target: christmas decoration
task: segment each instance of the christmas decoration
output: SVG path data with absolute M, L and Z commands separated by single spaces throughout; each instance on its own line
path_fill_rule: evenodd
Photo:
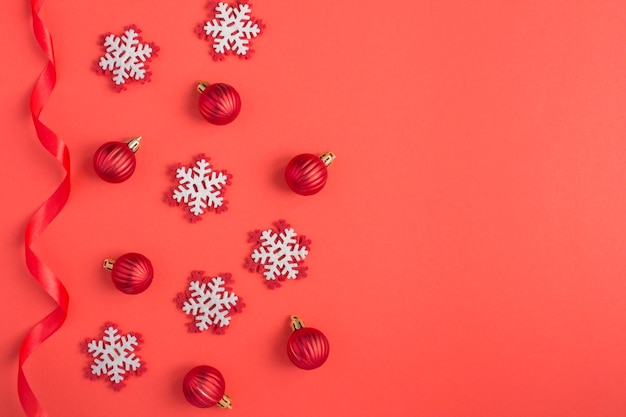
M 301 154 L 294 157 L 288 164 L 285 172 L 285 176 L 288 186 L 295 192 L 301 195 L 310 195 L 318 193 L 326 184 L 328 175 L 327 169 L 336 157 L 333 153 L 329 152 L 318 157 L 312 154 Z
M 284 219 L 275 223 L 276 229 L 257 230 L 250 232 L 248 241 L 257 243 L 245 265 L 250 272 L 261 272 L 265 276 L 267 287 L 272 288 L 280 287 L 280 282 L 289 279 L 306 278 L 306 267 L 301 265 L 308 254 L 311 242 L 303 235 L 298 235 Z
M 153 268 L 151 262 L 144 255 L 137 253 L 127 253 L 116 259 L 108 258 L 103 261 L 103 266 L 106 270 L 111 271 L 111 276 L 114 286 L 119 290 L 127 294 L 139 294 L 146 290 L 152 282 L 153 278 Z
M 233 121 L 239 114 L 241 107 L 241 102 L 239 94 L 232 86 L 222 83 L 211 84 L 204 82 L 199 82 L 197 88 L 200 93 L 199 100 L 199 109 L 203 118 L 209 122 L 216 125 L 224 125 Z
M 195 29 L 199 36 L 213 42 L 211 54 L 215 60 L 221 60 L 232 51 L 241 58 L 249 58 L 252 52 L 250 39 L 259 35 L 265 27 L 261 20 L 251 17 L 251 10 L 250 5 L 246 0 L 241 0 L 232 5 L 221 2 L 217 3 L 209 2 L 209 7 L 212 11 L 212 17 L 202 25 L 200 25 Z
M 209 210 L 213 210 L 217 213 L 221 213 L 227 210 L 227 201 L 223 199 L 226 186 L 231 184 L 232 175 L 225 170 L 221 171 L 216 171 L 211 168 L 209 162 L 210 159 L 204 154 L 199 154 L 190 168 L 180 165 L 174 166 L 175 176 L 175 185 L 166 196 L 166 201 L 173 206 L 178 206 L 183 204 L 189 208 L 187 216 L 191 222 L 195 222 L 201 219 L 200 216 Z
M 112 323 L 106 323 L 103 327 L 103 336 L 98 339 L 87 339 L 82 345 L 83 350 L 92 358 L 91 364 L 86 370 L 86 376 L 90 379 L 96 379 L 100 377 L 108 378 L 112 388 L 118 390 L 124 387 L 126 378 L 131 374 L 140 375 L 145 371 L 145 365 L 136 354 L 142 341 L 141 335 L 134 333 L 122 335 L 116 325 Z
M 197 407 L 202 408 L 212 407 L 216 405 L 222 408 L 227 408 L 232 409 L 231 401 L 229 396 L 225 394 L 225 382 L 223 376 L 216 368 L 206 365 L 200 365 L 190 370 L 186 375 L 183 381 L 183 392 L 185 397 L 189 403 Z
M 111 74 L 115 86 L 115 90 L 119 92 L 126 89 L 125 83 L 129 80 L 136 80 L 142 83 L 150 81 L 151 72 L 148 71 L 149 66 L 145 64 L 158 54 L 159 47 L 153 43 L 143 43 L 142 39 L 138 34 L 142 31 L 134 25 L 126 27 L 124 33 L 118 36 L 112 33 L 108 33 L 102 37 L 103 46 L 105 53 L 100 58 L 95 69 L 97 73 L 106 75 Z
M 21 405 L 27 417 L 40 417 L 48 415 L 30 387 L 24 371 L 24 364 L 36 349 L 62 326 L 67 316 L 69 301 L 69 295 L 63 284 L 47 264 L 40 259 L 32 248 L 33 244 L 63 209 L 69 197 L 71 185 L 69 149 L 57 135 L 40 120 L 40 115 L 56 85 L 56 61 L 50 33 L 39 14 L 41 8 L 45 2 L 41 0 L 31 0 L 32 24 L 35 39 L 47 58 L 46 63 L 36 80 L 30 96 L 29 106 L 37 137 L 40 143 L 56 160 L 60 164 L 65 176 L 50 198 L 43 202 L 28 221 L 24 237 L 25 263 L 32 276 L 56 305 L 53 311 L 47 313 L 45 317 L 33 325 L 24 338 L 20 346 L 17 373 L 17 391 Z M 11 407 L 4 400 L 2 409 L 7 410 Z
M 192 319 L 188 326 L 190 332 L 199 332 L 211 329 L 217 334 L 223 334 L 230 323 L 232 314 L 240 312 L 245 306 L 240 298 L 227 285 L 233 282 L 232 275 L 228 273 L 219 274 L 214 277 L 206 277 L 203 271 L 192 271 L 187 290 L 178 294 L 174 301 L 179 308 L 188 315 L 192 315 Z
M 118 142 L 107 142 L 97 149 L 93 158 L 93 166 L 96 173 L 102 180 L 112 183 L 119 183 L 125 181 L 131 177 L 135 170 L 136 164 L 135 152 L 139 149 L 141 137 L 137 137 L 126 143 Z
M 287 346 L 287 354 L 292 363 L 301 369 L 310 370 L 317 368 L 324 364 L 328 357 L 329 353 L 329 343 L 325 335 L 320 331 L 314 328 L 306 327 L 300 318 L 296 316 L 291 316 L 291 323 L 292 333 L 289 338 Z

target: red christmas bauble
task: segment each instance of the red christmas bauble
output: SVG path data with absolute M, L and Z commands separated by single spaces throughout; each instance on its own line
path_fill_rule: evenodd
M 93 163 L 94 169 L 98 176 L 105 181 L 112 183 L 120 183 L 130 178 L 135 171 L 136 163 L 135 152 L 138 150 L 141 137 L 130 140 L 128 143 L 116 142 L 108 142 L 99 147 L 95 153 L 93 159 Z
M 320 156 L 310 154 L 301 154 L 294 157 L 288 164 L 285 171 L 285 178 L 288 185 L 293 191 L 301 195 L 312 195 L 317 193 L 325 186 L 328 176 L 327 167 L 331 164 L 335 157 L 333 153 L 329 152 Z
M 119 290 L 127 294 L 138 294 L 143 292 L 151 285 L 153 278 L 153 268 L 150 260 L 143 255 L 138 253 L 127 253 L 116 259 L 109 258 L 104 260 L 103 267 L 111 272 L 111 276 L 114 286 Z
M 183 393 L 188 402 L 193 405 L 200 408 L 207 408 L 217 405 L 223 408 L 232 408 L 229 396 L 225 394 L 225 382 L 223 376 L 216 368 L 206 365 L 200 365 L 190 370 L 186 375 L 183 381 Z
M 287 353 L 289 358 L 293 364 L 302 369 L 309 370 L 315 369 L 324 364 L 328 357 L 329 353 L 329 342 L 325 335 L 317 329 L 306 327 L 298 317 L 292 316 L 291 318 L 292 322 L 291 326 L 293 331 L 289 338 L 287 348 Z
M 223 83 L 209 84 L 204 82 L 200 82 L 197 89 L 201 94 L 199 98 L 199 110 L 204 119 L 213 124 L 218 125 L 224 125 L 233 121 L 239 114 L 241 107 L 241 100 L 237 91 L 230 85 Z

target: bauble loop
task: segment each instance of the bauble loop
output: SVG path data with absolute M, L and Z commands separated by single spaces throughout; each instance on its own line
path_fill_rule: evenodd
M 232 122 L 238 115 L 241 109 L 241 100 L 238 92 L 230 85 L 223 83 L 208 84 L 204 82 L 200 82 L 197 89 L 201 93 L 199 99 L 199 109 L 203 118 L 209 122 L 216 125 L 224 125 Z
M 207 408 L 217 405 L 223 408 L 232 408 L 230 399 L 225 393 L 225 382 L 223 376 L 216 368 L 206 365 L 201 365 L 193 368 L 186 375 L 183 381 L 183 393 L 188 402 L 193 405 L 200 408 Z
M 299 368 L 306 370 L 316 369 L 325 363 L 329 354 L 329 343 L 327 338 L 321 331 L 309 327 L 305 327 L 298 317 L 292 315 L 292 327 L 293 331 L 289 338 L 287 346 L 287 354 L 292 363 Z
M 110 183 L 120 183 L 130 178 L 134 172 L 136 167 L 136 162 L 135 153 L 139 147 L 141 137 L 130 140 L 128 143 L 116 142 L 108 142 L 99 147 L 96 151 L 93 158 L 93 166 L 96 173 L 103 180 Z
M 287 165 L 285 172 L 285 178 L 289 188 L 298 194 L 306 196 L 316 194 L 325 186 L 328 176 L 327 167 L 331 164 L 335 157 L 330 151 L 324 155 L 318 156 L 311 154 L 301 154 L 294 157 Z
M 116 259 L 109 258 L 104 260 L 103 267 L 111 272 L 111 276 L 114 286 L 119 290 L 127 294 L 138 294 L 144 292 L 152 283 L 154 273 L 152 264 L 148 258 L 141 254 L 137 253 L 127 253 Z

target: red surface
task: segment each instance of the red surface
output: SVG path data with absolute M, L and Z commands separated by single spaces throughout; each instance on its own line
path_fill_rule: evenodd
M 232 416 L 407 415 L 444 416 L 623 416 L 626 411 L 626 255 L 626 53 L 626 3 L 614 1 L 445 1 L 255 3 L 252 11 L 268 25 L 248 62 L 231 57 L 215 63 L 192 29 L 207 16 L 203 4 L 157 4 L 146 0 L 97 2 L 47 1 L 42 12 L 55 42 L 59 82 L 41 118 L 68 144 L 72 155 L 73 183 L 69 204 L 33 247 L 66 284 L 71 298 L 67 323 L 32 355 L 24 368 L 35 393 L 51 416 L 78 417 L 201 415 L 227 413 Z M 0 301 L 0 402 L 4 416 L 22 416 L 16 390 L 18 347 L 30 327 L 54 308 L 24 267 L 23 235 L 27 220 L 62 180 L 60 168 L 37 142 L 28 109 L 28 94 L 45 61 L 33 38 L 28 4 L 3 1 L 2 130 L 5 146 L 0 158 L 3 193 L 0 248 L 4 276 Z M 193 269 L 233 272 L 234 288 L 246 301 L 246 310 L 223 336 L 189 333 L 172 300 Z M 246 233 L 283 217 L 313 241 L 307 278 L 271 291 L 242 265 L 250 250 Z M 233 174 L 228 211 L 193 225 L 161 200 L 169 184 L 166 168 L 202 152 Z M 116 393 L 102 381 L 85 381 L 82 371 L 88 360 L 78 345 L 96 332 L 106 320 L 143 334 L 142 356 L 149 365 L 147 373 Z M 128 92 L 112 93 L 109 80 L 91 72 L 100 34 L 118 31 L 132 22 L 162 48 L 151 64 L 152 83 L 130 83 Z M 180 388 L 186 371 L 204 362 L 221 370 L 234 410 L 200 410 L 188 405 Z M 121 184 L 107 184 L 96 176 L 90 164 L 94 152 L 104 142 L 143 135 L 134 177 Z M 328 336 L 331 356 L 321 368 L 308 372 L 293 367 L 285 353 L 291 313 Z M 335 152 L 327 186 L 316 196 L 301 197 L 286 188 L 283 168 L 294 154 Z M 145 293 L 130 297 L 116 290 L 101 265 L 102 259 L 133 251 L 143 253 L 154 263 L 155 281 Z M 242 111 L 230 126 L 209 126 L 198 113 L 196 81 L 231 83 L 241 95 Z

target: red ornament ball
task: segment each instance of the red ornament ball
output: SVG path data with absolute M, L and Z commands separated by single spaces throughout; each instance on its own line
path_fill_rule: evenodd
M 317 193 L 325 186 L 328 176 L 327 168 L 336 157 L 333 153 L 329 152 L 320 156 L 310 154 L 301 154 L 294 157 L 288 164 L 285 171 L 285 179 L 290 189 L 301 195 L 312 195 Z
M 230 398 L 225 393 L 225 382 L 223 376 L 216 368 L 206 365 L 200 365 L 190 370 L 186 375 L 183 381 L 183 393 L 188 402 L 193 405 L 200 408 L 207 408 L 217 405 L 223 408 L 232 408 Z
M 287 354 L 292 363 L 299 368 L 306 370 L 316 369 L 325 363 L 329 354 L 329 342 L 325 335 L 320 331 L 313 328 L 305 327 L 303 322 L 297 316 L 292 316 L 292 333 L 289 338 L 287 346 Z
M 143 292 L 151 285 L 153 278 L 153 267 L 149 259 L 143 255 L 138 253 L 127 253 L 116 259 L 109 258 L 104 260 L 103 267 L 111 272 L 111 276 L 114 286 L 119 290 L 127 294 L 138 294 Z
M 125 181 L 131 177 L 135 170 L 136 164 L 135 152 L 139 149 L 140 138 L 133 139 L 127 143 L 117 142 L 108 142 L 99 147 L 95 153 L 93 159 L 93 166 L 96 173 L 102 180 L 112 183 L 119 183 Z
M 201 94 L 199 98 L 199 110 L 204 119 L 213 124 L 218 125 L 224 125 L 232 122 L 239 114 L 241 107 L 241 100 L 237 91 L 230 85 L 223 83 L 210 84 L 203 82 L 199 82 L 197 89 Z

